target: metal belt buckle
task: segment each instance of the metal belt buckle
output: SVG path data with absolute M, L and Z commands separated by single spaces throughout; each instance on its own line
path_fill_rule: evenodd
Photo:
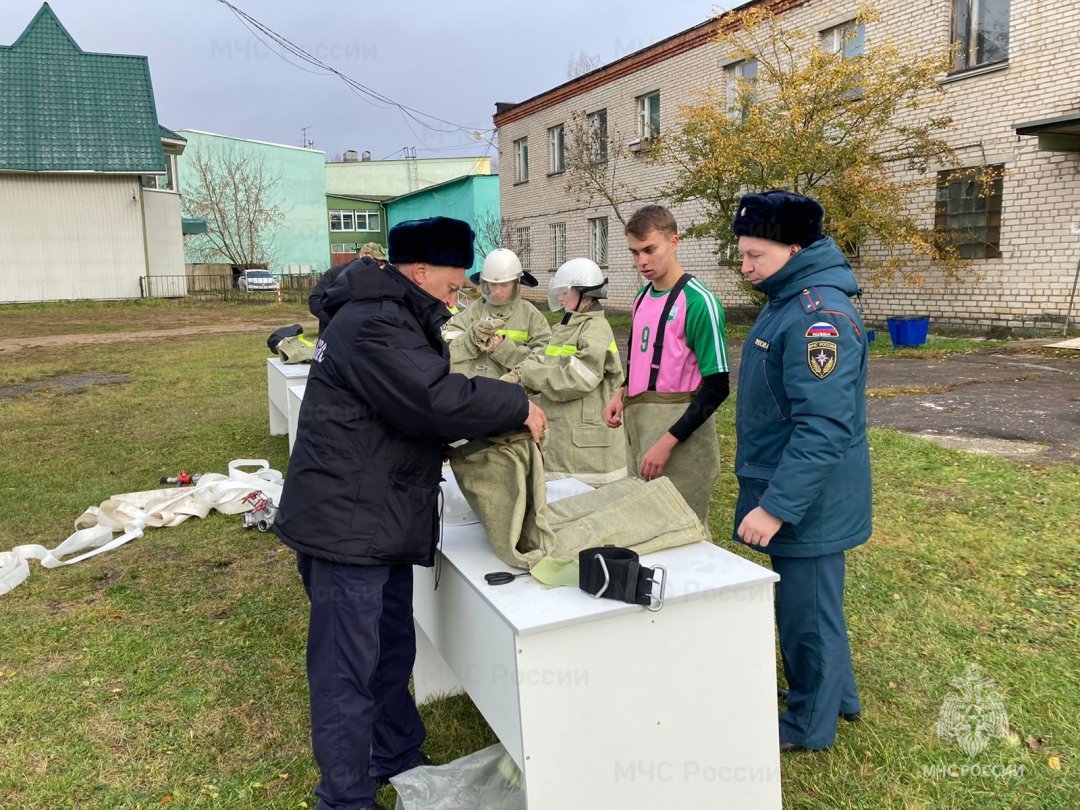
M 590 595 L 594 598 L 600 598 L 606 591 L 610 584 L 610 575 L 605 560 L 601 554 L 598 553 L 594 555 L 599 562 L 604 576 L 604 580 L 603 584 L 597 593 Z
M 663 572 L 659 582 L 660 587 L 659 596 L 655 598 L 650 591 L 650 603 L 647 607 L 648 611 L 657 612 L 662 608 L 666 589 L 667 571 L 664 566 L 656 565 L 652 567 L 653 575 L 648 581 L 654 585 L 657 585 L 656 572 Z

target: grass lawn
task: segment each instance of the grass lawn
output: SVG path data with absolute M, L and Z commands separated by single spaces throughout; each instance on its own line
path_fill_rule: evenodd
M 833 750 L 782 758 L 786 808 L 1080 808 L 1080 782 L 1072 771 L 1080 744 L 1080 508 L 1080 466 L 1039 467 L 952 451 L 890 430 L 871 432 L 875 485 L 875 536 L 849 555 L 848 619 L 865 720 L 842 726 Z M 304 657 L 306 604 L 292 555 L 269 534 L 242 530 L 240 518 L 215 515 L 170 529 L 147 530 L 147 536 L 81 564 L 48 571 L 33 563 L 28 582 L 0 598 L 0 808 L 313 808 L 317 774 L 310 754 Z M 233 457 L 265 458 L 282 471 L 287 461 L 287 438 L 267 435 L 264 334 L 226 333 L 190 339 L 48 348 L 0 355 L 0 378 L 8 385 L 75 373 L 123 374 L 127 381 L 74 389 L 45 387 L 0 400 L 0 551 L 25 542 L 54 547 L 72 531 L 75 518 L 113 493 L 155 488 L 160 475 L 222 470 Z M 934 733 L 941 706 L 971 663 L 993 681 L 1008 715 L 1010 733 L 972 756 Z M 169 328 L 187 323 L 190 307 L 58 305 L 54 308 L 0 308 L 8 338 L 30 328 L 69 334 L 75 314 L 88 333 L 121 319 L 129 329 Z M 494 742 L 494 735 L 465 697 L 425 706 L 431 756 L 444 762 Z M 221 305 L 216 320 L 267 318 L 285 324 L 307 317 L 302 306 Z M 734 476 L 724 474 L 714 496 L 714 535 L 728 537 L 735 493 Z M 733 407 L 722 407 L 718 427 L 726 461 L 733 455 Z M 379 798 L 392 807 L 388 787 Z

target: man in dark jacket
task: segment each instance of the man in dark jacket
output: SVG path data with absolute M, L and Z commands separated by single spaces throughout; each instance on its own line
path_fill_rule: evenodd
M 326 296 L 333 321 L 317 343 L 274 531 L 285 544 L 297 551 L 298 565 L 311 605 L 307 658 L 314 754 L 322 773 L 317 792 L 322 810 L 353 810 L 374 806 L 376 783 L 427 761 L 420 749 L 426 732 L 407 686 L 416 653 L 412 613 L 412 565 L 433 565 L 439 533 L 438 495 L 444 444 L 505 433 L 526 426 L 538 440 L 547 420 L 518 385 L 449 373 L 449 354 L 439 330 L 449 316 L 445 302 L 454 299 L 473 260 L 473 233 L 465 222 L 441 217 L 399 224 L 388 234 L 392 266 L 342 274 Z
M 379 265 L 369 256 L 362 256 L 346 264 L 335 265 L 323 273 L 312 289 L 308 299 L 309 311 L 319 320 L 319 334 L 325 333 L 330 321 L 330 313 L 327 309 L 329 290 L 341 275 L 347 271 L 357 269 L 361 272 Z
M 867 343 L 863 323 L 848 297 L 857 293 L 856 278 L 834 241 L 822 234 L 823 208 L 814 199 L 783 191 L 743 196 L 732 226 L 743 258 L 742 273 L 769 300 L 745 340 L 739 374 L 736 413 L 738 499 L 735 520 L 735 538 L 767 554 L 781 580 L 777 587 L 776 618 L 784 670 L 788 685 L 787 707 L 779 722 L 780 750 L 825 749 L 834 743 L 839 716 L 855 721 L 860 715 L 843 607 L 845 552 L 865 542 L 871 534 L 871 478 L 866 426 Z

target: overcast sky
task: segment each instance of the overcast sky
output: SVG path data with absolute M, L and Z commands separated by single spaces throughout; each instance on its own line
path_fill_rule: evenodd
M 483 0 L 465 4 L 418 0 L 391 3 L 384 0 L 231 0 L 239 9 L 353 79 L 398 102 L 470 129 L 491 129 L 495 101 L 520 101 L 568 80 L 567 63 L 583 50 L 605 64 L 708 19 L 715 6 L 700 0 L 641 3 L 628 15 L 625 2 L 554 0 L 544 3 L 499 3 Z M 160 123 L 174 129 L 189 128 L 300 146 L 304 126 L 310 140 L 331 158 L 347 149 L 370 150 L 374 159 L 402 156 L 402 147 L 415 147 L 418 157 L 482 154 L 487 144 L 461 132 L 434 131 L 404 117 L 399 111 L 366 102 L 337 77 L 286 62 L 259 39 L 219 0 L 53 0 L 49 5 L 84 51 L 148 55 Z M 41 6 L 39 0 L 0 0 L 0 44 L 11 45 Z M 429 126 L 449 128 L 428 118 Z

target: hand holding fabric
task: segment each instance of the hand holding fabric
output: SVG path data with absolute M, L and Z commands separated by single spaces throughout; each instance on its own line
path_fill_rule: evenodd
M 469 330 L 470 338 L 480 351 L 490 352 L 497 343 L 496 339 L 500 337 L 496 334 L 498 329 L 504 326 L 505 322 L 501 319 L 489 319 L 483 318 L 470 325 Z
M 520 367 L 515 367 L 505 374 L 498 378 L 502 381 L 517 384 L 522 384 L 522 377 Z

